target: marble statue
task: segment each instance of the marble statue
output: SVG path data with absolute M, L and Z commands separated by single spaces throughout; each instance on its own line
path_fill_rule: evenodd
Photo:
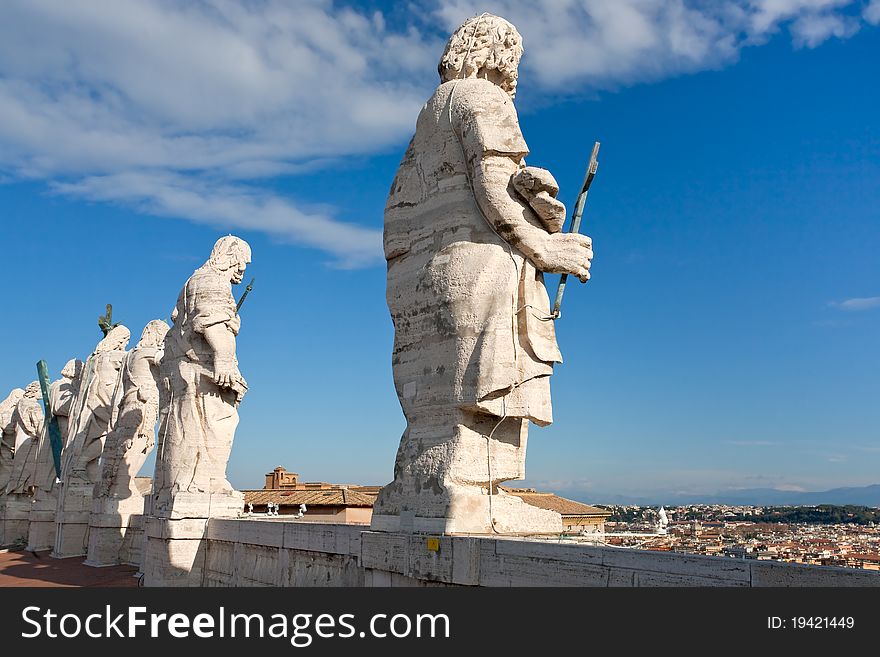
M 27 542 L 29 527 L 29 512 L 31 508 L 39 439 L 43 424 L 43 413 L 39 383 L 35 381 L 28 385 L 14 407 L 9 423 L 14 433 L 14 455 L 3 495 L 0 499 L 0 545 L 20 545 Z
M 33 504 L 29 513 L 28 550 L 37 551 L 50 549 L 54 545 L 58 487 L 60 480 L 56 471 L 51 442 L 47 428 L 49 423 L 44 423 L 44 429 L 41 435 L 35 477 L 35 486 Z M 69 418 L 82 376 L 84 363 L 77 359 L 70 359 L 61 371 L 61 377 L 49 385 L 49 401 L 52 415 L 56 418 L 62 442 L 61 458 L 63 459 L 69 436 Z
M 135 483 L 135 477 L 155 445 L 155 432 L 159 408 L 159 395 L 157 383 L 163 341 L 170 327 L 163 321 L 153 320 L 147 324 L 136 347 L 126 355 L 121 367 L 112 405 L 111 429 L 107 436 L 101 458 L 102 476 L 95 488 L 90 520 L 89 541 L 86 563 L 93 565 L 111 565 L 120 562 L 120 551 L 133 523 L 142 523 L 142 518 L 132 519 L 136 515 L 143 516 L 144 498 Z
M 238 421 L 238 406 L 247 390 L 236 356 L 236 340 L 241 324 L 231 286 L 241 282 L 247 265 L 251 262 L 251 249 L 243 239 L 230 235 L 217 240 L 207 262 L 193 273 L 181 291 L 171 317 L 173 324 L 166 335 L 159 373 L 160 415 L 155 474 L 144 526 L 145 541 L 143 567 L 145 586 L 189 586 L 202 584 L 204 537 L 209 517 L 238 517 L 244 514 L 244 495 L 233 488 L 226 478 L 226 469 Z
M 524 165 L 528 150 L 513 103 L 523 42 L 515 27 L 500 17 L 485 14 L 466 21 L 451 37 L 439 65 L 441 83 L 420 112 L 413 136 L 392 184 L 385 210 L 384 247 L 387 264 L 387 300 L 395 330 L 392 364 L 395 386 L 407 423 L 397 454 L 393 482 L 383 488 L 375 504 L 372 523 L 374 530 L 461 533 L 556 533 L 562 530 L 560 514 L 532 507 L 497 487 L 503 481 L 523 478 L 528 424 L 547 425 L 552 421 L 549 381 L 554 364 L 561 361 L 542 272 L 571 274 L 586 282 L 593 255 L 590 237 L 560 232 L 566 210 L 555 197 L 559 187 L 548 171 Z
M 20 388 L 15 388 L 10 393 L 0 404 L 0 432 L 2 432 L 2 440 L 0 440 L 0 497 L 4 494 L 11 473 L 15 449 L 15 426 L 13 419 L 15 407 L 24 394 L 24 390 Z
M 95 497 L 123 498 L 140 495 L 134 483 L 134 478 L 155 445 L 155 432 L 159 408 L 159 395 L 157 382 L 163 341 L 170 327 L 162 320 L 152 320 L 144 329 L 140 340 L 134 349 L 128 353 L 120 371 L 120 379 L 117 392 L 120 396 L 119 405 L 113 404 L 112 429 L 108 435 L 102 455 L 102 477 L 95 491 Z
M 153 494 L 153 514 L 162 517 L 190 516 L 203 517 L 210 510 L 212 515 L 238 515 L 244 508 L 242 495 L 233 489 L 226 478 L 226 469 L 238 421 L 237 408 L 248 387 L 239 370 L 236 354 L 236 338 L 241 324 L 230 285 L 240 283 L 251 258 L 251 249 L 245 241 L 230 235 L 217 240 L 207 263 L 195 271 L 183 287 L 172 315 L 173 325 L 166 335 L 164 351 L 160 367 L 160 393 L 162 397 L 157 458 Z
M 15 451 L 12 470 L 6 488 L 6 495 L 17 494 L 31 496 L 33 492 L 36 476 L 37 456 L 39 451 L 40 436 L 43 428 L 44 414 L 41 402 L 42 398 L 39 382 L 35 381 L 27 385 L 23 396 L 16 405 L 13 415 L 13 422 L 15 426 Z
M 123 325 L 118 325 L 108 332 L 85 362 L 82 380 L 70 419 L 69 438 L 62 460 L 62 483 L 58 498 L 54 555 L 58 557 L 85 555 L 87 546 L 89 517 L 92 506 L 94 486 L 100 481 L 101 471 L 99 462 L 111 420 L 113 395 L 131 332 Z

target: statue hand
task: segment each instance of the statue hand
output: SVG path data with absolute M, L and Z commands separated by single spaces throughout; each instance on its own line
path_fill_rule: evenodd
M 226 357 L 215 357 L 214 370 L 214 382 L 221 387 L 227 388 L 231 388 L 244 381 L 236 363 L 234 358 Z
M 564 273 L 576 276 L 585 283 L 590 277 L 591 260 L 593 256 L 592 241 L 590 237 L 576 233 L 556 233 L 548 235 L 544 245 L 544 249 L 533 258 L 536 267 L 545 272 L 552 273 Z

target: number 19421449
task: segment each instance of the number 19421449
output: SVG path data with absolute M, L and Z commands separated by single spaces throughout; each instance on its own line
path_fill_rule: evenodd
M 771 616 L 767 618 L 768 629 L 853 629 L 855 625 L 855 617 L 847 616 L 836 617 L 832 616 L 796 616 L 784 618 L 777 616 Z

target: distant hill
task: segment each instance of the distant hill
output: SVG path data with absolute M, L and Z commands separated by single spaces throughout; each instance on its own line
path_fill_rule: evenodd
M 639 505 L 668 505 L 715 504 L 764 506 L 777 505 L 792 506 L 826 504 L 880 507 L 880 483 L 868 486 L 839 488 L 817 492 L 806 492 L 788 491 L 766 488 L 744 489 L 721 492 L 711 495 L 685 495 L 677 494 L 644 496 L 629 496 L 598 493 L 590 493 L 580 490 L 551 490 L 558 495 L 589 504 Z

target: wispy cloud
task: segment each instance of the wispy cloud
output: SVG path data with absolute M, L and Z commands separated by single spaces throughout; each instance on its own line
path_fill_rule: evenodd
M 93 0 L 11 0 L 0 5 L 0 171 L 16 177 L 51 180 L 66 194 L 125 203 L 142 211 L 231 227 L 265 230 L 289 241 L 321 249 L 349 264 L 381 260 L 381 219 L 367 222 L 372 228 L 341 222 L 328 213 L 316 214 L 277 197 L 260 179 L 301 172 L 335 158 L 373 153 L 406 138 L 430 83 L 413 72 L 430 67 L 439 45 L 412 30 L 390 31 L 379 14 L 368 15 L 319 0 L 288 2 L 269 0 L 247 3 L 224 0 L 196 3 L 150 0 L 109 3 Z
M 779 484 L 773 487 L 776 490 L 782 491 L 797 492 L 807 492 L 807 489 L 802 486 L 793 484 Z
M 339 222 L 326 212 L 309 212 L 301 210 L 287 200 L 264 190 L 256 190 L 246 186 L 203 181 L 173 174 L 131 172 L 120 174 L 88 177 L 72 183 L 56 183 L 52 186 L 57 192 L 74 195 L 97 201 L 126 203 L 147 214 L 172 217 L 186 217 L 192 221 L 224 229 L 239 227 L 245 222 L 248 228 L 268 233 L 284 241 L 320 249 L 335 256 L 338 266 L 349 268 L 373 264 L 381 254 L 381 233 L 376 230 Z
M 466 17 L 487 11 L 500 14 L 511 20 L 523 34 L 527 55 L 523 63 L 528 75 L 546 88 L 583 90 L 609 88 L 722 66 L 735 61 L 743 48 L 762 44 L 779 32 L 787 30 L 795 46 L 812 48 L 831 38 L 846 38 L 857 32 L 865 22 L 876 23 L 880 10 L 871 5 L 860 15 L 862 3 L 857 0 L 729 0 L 709 3 L 685 0 L 557 0 L 552 3 L 525 3 L 514 0 L 450 0 L 434 10 L 449 30 Z
M 833 307 L 847 311 L 857 311 L 868 310 L 873 308 L 880 307 L 880 296 L 872 297 L 852 298 L 837 302 L 836 301 L 828 303 Z
M 830 38 L 846 38 L 867 23 L 880 23 L 880 0 L 731 0 L 714 3 L 692 0 L 556 0 L 550 3 L 415 0 L 406 13 L 396 8 L 393 22 L 381 13 L 326 0 L 201 0 L 129 0 L 123 4 L 91 0 L 7 0 L 0 4 L 0 180 L 48 180 L 57 191 L 77 197 L 125 204 L 139 211 L 225 227 L 266 231 L 289 242 L 320 249 L 345 266 L 358 266 L 381 260 L 379 217 L 343 223 L 322 198 L 280 198 L 269 183 L 276 176 L 295 176 L 350 157 L 401 147 L 411 132 L 418 109 L 436 82 L 436 63 L 449 30 L 470 15 L 487 10 L 502 14 L 518 25 L 526 41 L 523 78 L 548 97 L 617 87 L 730 64 L 744 47 L 758 44 L 786 29 L 796 46 L 814 47 Z

